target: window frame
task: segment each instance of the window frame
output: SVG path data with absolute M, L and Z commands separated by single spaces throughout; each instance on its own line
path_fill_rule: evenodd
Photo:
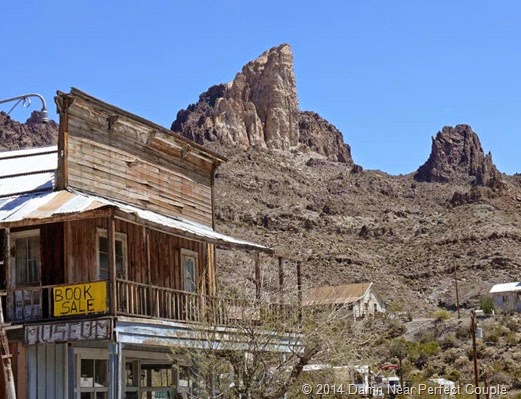
M 82 393 L 107 393 L 107 398 L 108 396 L 110 383 L 109 378 L 109 371 L 108 352 L 104 350 L 95 348 L 79 348 L 75 350 L 75 370 L 76 368 L 74 379 L 74 399 L 80 399 Z M 93 387 L 81 387 L 81 361 L 83 360 L 101 360 L 106 362 L 107 377 L 107 386 L 101 387 L 91 386 Z M 93 383 L 95 382 L 95 372 L 94 370 Z
M 122 272 L 122 276 L 117 276 L 117 278 L 121 278 L 126 280 L 128 275 L 128 257 L 127 234 L 119 232 L 115 232 L 115 241 L 122 241 L 122 255 L 123 259 Z M 108 233 L 107 229 L 103 228 L 97 228 L 96 231 L 96 278 L 101 279 L 100 275 L 101 271 L 100 258 L 100 238 L 108 238 Z M 107 277 L 108 275 L 108 267 L 107 269 Z M 116 274 L 119 272 L 116 270 Z
M 181 262 L 180 260 L 181 268 L 181 274 L 182 280 L 181 278 L 182 290 L 185 292 L 194 293 L 194 294 L 198 293 L 200 288 L 199 273 L 199 253 L 188 249 L 182 248 L 180 254 Z M 195 257 L 194 272 L 194 286 L 195 290 L 193 291 L 186 290 L 186 284 L 185 286 L 186 279 L 184 257 Z
M 19 239 L 32 238 L 37 236 L 40 241 L 40 229 L 32 229 L 30 230 L 25 230 L 21 231 L 11 232 L 9 237 L 10 245 L 11 271 L 10 282 L 11 280 L 11 286 L 18 288 L 19 287 L 33 287 L 41 285 L 41 243 L 39 243 L 38 262 L 37 271 L 38 277 L 37 281 L 21 283 L 17 282 L 17 270 L 18 268 L 16 262 L 16 240 Z M 24 266 L 27 268 L 27 265 Z

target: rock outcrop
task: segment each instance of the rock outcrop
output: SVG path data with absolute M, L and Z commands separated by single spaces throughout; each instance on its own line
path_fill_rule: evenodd
M 493 163 L 491 152 L 485 155 L 478 136 L 468 125 L 461 124 L 454 127 L 446 126 L 432 138 L 432 149 L 429 159 L 419 168 L 414 177 L 417 181 L 440 182 L 466 181 L 471 180 L 474 184 L 496 188 L 502 185 L 501 175 Z
M 351 147 L 343 141 L 342 133 L 333 125 L 324 119 L 318 113 L 307 111 L 299 113 L 299 131 L 300 133 L 299 142 L 305 145 L 312 150 L 324 155 L 328 158 L 334 160 L 354 166 L 351 154 Z
M 5 112 L 0 112 L 0 151 L 13 150 L 25 148 L 39 147 L 57 144 L 58 128 L 58 124 L 52 120 L 45 124 L 40 123 L 37 111 L 33 111 L 31 117 L 23 124 L 13 120 Z
M 198 102 L 189 106 L 186 110 L 179 111 L 171 129 L 199 143 L 206 141 L 219 141 L 224 144 L 237 146 L 243 148 L 255 147 L 287 150 L 301 143 L 309 145 L 311 149 L 325 155 L 330 159 L 353 165 L 349 146 L 345 145 L 340 132 L 317 115 L 309 113 L 300 113 L 298 106 L 292 51 L 289 45 L 283 44 L 265 52 L 257 59 L 246 64 L 231 83 L 213 86 L 200 95 Z

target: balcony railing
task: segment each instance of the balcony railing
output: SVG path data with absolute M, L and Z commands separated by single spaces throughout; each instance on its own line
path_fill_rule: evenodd
M 242 320 L 246 320 L 255 322 L 267 317 L 288 317 L 293 310 L 279 305 L 269 305 L 261 306 L 254 301 L 206 295 L 120 279 L 116 279 L 116 297 L 117 303 L 115 308 L 118 315 L 147 318 L 153 318 L 183 322 L 202 323 L 226 326 L 236 324 Z M 7 313 L 10 320 L 14 322 L 32 321 L 50 319 L 54 319 L 53 288 L 67 286 L 65 285 L 49 285 L 43 286 L 18 288 L 8 292 Z

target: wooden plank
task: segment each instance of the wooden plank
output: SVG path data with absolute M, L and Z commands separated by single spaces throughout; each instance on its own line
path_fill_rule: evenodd
M 37 387 L 36 391 L 37 391 L 38 398 L 45 398 L 46 390 L 46 372 L 47 368 L 46 357 L 46 345 L 36 345 L 36 353 L 37 367 L 36 365 L 37 374 L 36 379 Z
M 302 319 L 302 279 L 301 266 L 301 262 L 299 261 L 298 260 L 296 265 L 297 271 L 297 298 L 298 314 L 299 320 L 301 323 Z
M 20 342 L 16 342 L 16 352 L 12 353 L 17 353 L 16 360 L 16 382 L 17 384 L 16 389 L 17 389 L 16 393 L 18 398 L 27 398 L 28 394 L 27 387 L 28 389 L 27 368 L 27 347 Z
M 166 145 L 153 138 L 154 132 L 141 129 L 135 126 L 124 128 L 118 120 L 118 126 L 109 132 L 105 129 L 107 128 L 106 120 L 101 122 L 96 118 L 95 120 L 87 118 L 83 115 L 76 117 L 75 112 L 71 112 L 70 132 L 70 136 L 93 139 L 98 142 L 134 152 L 135 153 L 143 153 L 148 152 L 152 158 L 160 158 L 167 159 L 169 163 L 178 164 L 184 163 L 192 166 L 202 171 L 211 172 L 214 162 L 218 164 L 223 161 L 207 159 L 192 151 L 183 161 L 181 158 L 181 147 L 177 150 L 173 150 Z
M 14 305 L 12 300 L 11 289 L 13 288 L 12 279 L 12 269 L 10 254 L 10 228 L 6 227 L 4 230 L 4 240 L 3 244 L 4 246 L 3 250 L 4 256 L 4 262 L 5 278 L 7 294 L 6 301 L 6 305 L 7 315 L 10 321 L 13 319 L 13 311 Z
M 205 212 L 197 207 L 188 207 L 183 210 L 183 212 L 180 212 L 178 207 L 170 206 L 165 200 L 156 200 L 153 196 L 146 201 L 137 201 L 131 197 L 124 195 L 120 195 L 120 200 L 156 212 L 174 216 L 182 216 L 188 219 L 196 221 L 207 225 L 211 225 L 211 217 L 210 212 Z M 113 182 L 102 183 L 97 180 L 83 179 L 83 183 L 76 184 L 75 176 L 71 174 L 70 177 L 70 183 L 71 187 L 78 187 L 84 184 L 89 186 L 90 190 L 83 190 L 83 191 L 95 193 L 99 195 L 110 197 L 114 191 L 120 191 L 126 194 L 127 190 L 124 186 L 119 186 Z
M 54 369 L 51 367 L 55 367 L 55 394 L 54 398 L 59 399 L 65 399 L 66 379 L 66 369 L 67 365 L 65 352 L 67 347 L 66 344 L 55 344 L 55 365 L 51 365 L 50 370 Z
M 61 372 L 61 364 L 57 364 L 56 361 L 55 350 L 56 352 L 56 345 L 52 344 L 43 345 L 46 349 L 46 373 L 44 381 L 45 381 L 46 393 L 46 398 L 56 398 L 55 390 L 56 382 L 56 378 Z
M 282 307 L 284 304 L 284 288 L 285 290 L 284 283 L 284 277 L 283 262 L 283 258 L 279 256 L 278 259 L 278 270 L 279 290 L 279 303 Z
M 37 346 L 28 346 L 27 349 L 28 376 L 28 398 L 33 399 L 37 399 L 37 364 L 38 366 L 37 357 Z
M 146 143 L 123 134 L 120 128 L 114 129 L 108 135 L 105 127 L 102 127 L 90 121 L 75 119 L 71 118 L 69 123 L 70 127 L 70 131 L 69 138 L 87 139 L 97 143 L 119 149 L 135 156 L 149 160 L 154 163 L 158 161 L 164 164 L 174 165 L 178 167 L 191 167 L 196 173 L 207 174 L 211 173 L 213 166 L 212 161 L 201 160 L 199 157 L 189 156 L 183 160 L 180 156 L 180 152 L 166 152 L 159 146 L 151 146 Z M 148 133 L 142 133 L 148 135 Z
M 260 252 L 256 251 L 254 253 L 255 273 L 255 281 L 256 295 L 256 299 L 259 300 L 261 299 L 262 276 L 261 273 L 260 264 L 259 253 Z

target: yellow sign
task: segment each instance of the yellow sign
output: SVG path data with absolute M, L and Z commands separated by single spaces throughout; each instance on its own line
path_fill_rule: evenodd
M 87 283 L 56 287 L 53 287 L 54 313 L 54 317 L 67 316 L 92 313 L 103 312 L 107 311 L 106 296 L 106 281 L 99 281 L 97 282 Z

